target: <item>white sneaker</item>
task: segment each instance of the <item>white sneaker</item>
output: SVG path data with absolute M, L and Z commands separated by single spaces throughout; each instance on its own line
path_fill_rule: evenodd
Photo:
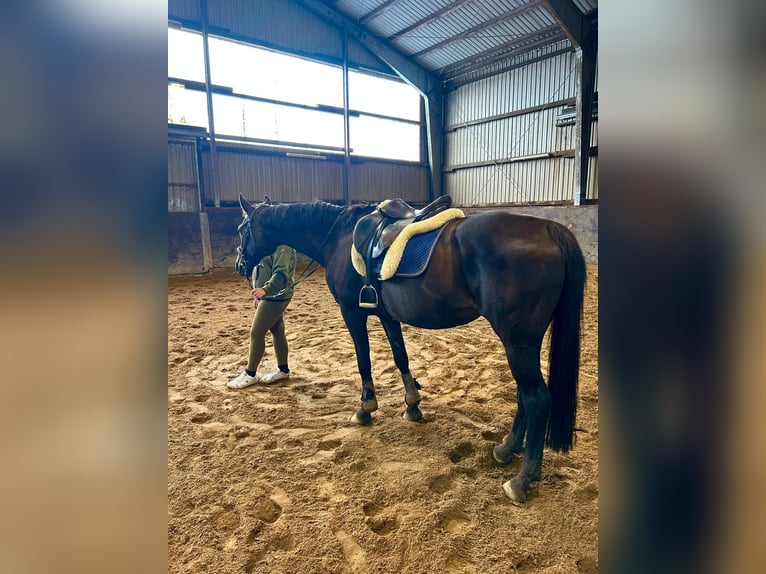
M 230 389 L 241 389 L 247 387 L 256 383 L 259 381 L 257 375 L 253 376 L 248 375 L 247 372 L 243 371 L 234 379 L 228 382 L 226 386 Z
M 278 368 L 273 371 L 263 376 L 261 380 L 265 383 L 272 383 L 284 379 L 288 379 L 290 376 L 289 372 L 285 373 Z

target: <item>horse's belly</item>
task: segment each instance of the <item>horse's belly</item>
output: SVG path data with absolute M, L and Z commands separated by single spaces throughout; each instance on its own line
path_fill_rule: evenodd
M 408 289 L 397 289 L 394 285 L 382 287 L 382 299 L 387 312 L 396 320 L 416 327 L 430 329 L 440 329 L 454 327 L 468 323 L 478 318 L 480 314 L 473 305 L 467 306 L 456 306 L 453 302 L 439 298 L 424 297 L 418 293 Z
M 479 317 L 479 313 L 473 312 L 474 313 L 453 314 L 441 316 L 394 316 L 394 318 L 401 322 L 415 327 L 427 329 L 445 329 L 464 325 L 474 320 Z

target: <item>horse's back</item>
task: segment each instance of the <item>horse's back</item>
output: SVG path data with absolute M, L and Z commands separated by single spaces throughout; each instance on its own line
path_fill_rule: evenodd
M 514 259 L 529 257 L 536 259 L 547 256 L 556 257 L 558 250 L 548 230 L 552 226 L 561 226 L 556 222 L 542 218 L 497 210 L 474 215 L 465 219 L 455 231 L 455 236 L 461 248 L 470 248 L 488 255 L 495 254 Z
M 560 251 L 547 230 L 547 225 L 558 225 L 547 220 L 499 211 L 492 211 L 452 221 L 446 224 L 424 274 L 417 278 L 394 279 L 383 282 L 382 293 L 385 306 L 397 320 L 425 328 L 445 328 L 467 323 L 481 315 L 488 316 L 490 306 L 500 313 L 518 303 L 521 297 L 555 302 L 563 282 L 564 266 Z

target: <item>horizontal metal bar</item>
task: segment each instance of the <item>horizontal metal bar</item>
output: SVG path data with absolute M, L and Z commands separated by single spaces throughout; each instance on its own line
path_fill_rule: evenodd
M 418 126 L 422 125 L 422 122 L 418 120 L 412 120 L 391 116 L 369 112 L 363 111 L 355 111 L 349 110 L 349 114 L 356 117 L 367 116 L 382 119 L 394 121 Z
M 443 170 L 444 173 L 465 169 L 497 165 L 541 159 L 546 159 L 552 157 L 550 153 L 544 153 L 538 154 L 522 156 L 511 158 L 503 158 L 495 160 L 488 160 L 448 166 L 445 166 Z
M 288 157 L 294 157 L 310 159 L 326 160 L 327 156 L 319 154 L 299 153 L 289 151 L 284 154 Z
M 540 111 L 556 107 L 575 104 L 575 98 L 566 98 L 561 100 L 529 107 L 504 113 L 459 123 L 446 127 L 445 131 L 450 132 L 458 129 L 491 122 Z
M 575 154 L 575 149 L 565 150 L 523 156 L 504 158 L 474 162 L 463 164 L 458 164 L 446 167 L 442 170 L 446 173 L 464 169 L 497 165 L 553 158 L 558 157 L 573 158 Z M 595 158 L 598 154 L 598 146 L 592 146 L 590 155 Z
M 344 152 L 344 147 L 319 145 L 277 140 L 265 139 L 242 136 L 233 136 L 216 133 L 216 144 L 227 141 L 245 143 L 258 143 L 262 144 L 296 148 L 317 150 L 322 151 L 333 151 Z M 219 149 L 218 151 L 224 151 Z
M 278 100 L 245 94 L 233 91 L 231 87 L 217 85 L 213 84 L 211 88 L 212 93 L 234 97 L 246 100 L 307 110 L 343 115 L 343 108 L 324 104 L 300 104 L 282 100 Z M 349 115 L 355 117 L 363 115 L 396 121 L 409 124 L 420 125 L 422 121 L 416 120 L 412 120 L 394 116 L 350 109 Z M 176 78 L 169 77 L 167 82 L 182 85 L 188 90 L 205 92 L 205 87 L 204 83 Z

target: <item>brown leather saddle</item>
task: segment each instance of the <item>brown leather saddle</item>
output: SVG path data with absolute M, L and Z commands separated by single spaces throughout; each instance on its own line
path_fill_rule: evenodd
M 375 211 L 359 219 L 355 226 L 353 234 L 353 243 L 358 253 L 362 255 L 365 261 L 366 271 L 365 285 L 361 289 L 359 299 L 359 306 L 365 308 L 376 308 L 378 304 L 378 297 L 376 289 L 372 284 L 372 271 L 376 261 L 381 258 L 402 230 L 412 223 L 427 219 L 452 206 L 452 197 L 445 195 L 438 198 L 421 209 L 415 209 L 403 200 L 398 198 L 381 202 Z

